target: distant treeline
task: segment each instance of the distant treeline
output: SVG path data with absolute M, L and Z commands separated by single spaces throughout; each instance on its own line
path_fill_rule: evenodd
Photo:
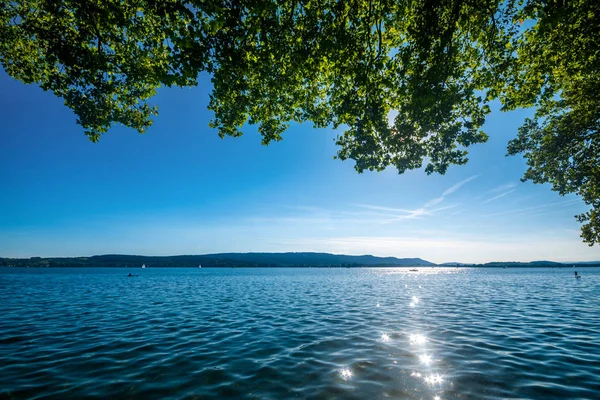
M 492 262 L 480 264 L 450 263 L 440 264 L 443 267 L 463 267 L 486 268 L 549 268 L 590 267 L 600 267 L 600 261 L 594 262 L 585 262 L 563 263 L 548 261 L 535 261 L 531 262 Z
M 582 263 L 560 263 L 548 261 L 522 262 L 495 262 L 479 264 L 449 263 L 438 265 L 419 258 L 376 257 L 371 255 L 355 256 L 324 253 L 306 253 L 226 253 L 202 255 L 154 256 L 120 255 L 103 255 L 87 257 L 56 257 L 44 258 L 40 257 L 22 258 L 0 258 L 0 267 L 30 267 L 34 268 L 57 267 L 75 268 L 84 267 L 92 267 L 139 268 L 144 265 L 149 268 L 188 267 L 195 268 L 199 266 L 211 268 L 247 268 L 258 267 L 262 268 L 277 267 L 316 267 L 325 268 L 329 267 L 346 268 L 375 267 L 457 267 L 504 268 L 543 267 L 547 268 L 582 267 L 600 267 L 600 262 Z
M 246 267 L 342 267 L 405 266 L 432 266 L 436 264 L 417 258 L 411 258 L 377 257 L 369 255 L 360 256 L 338 255 L 326 253 L 219 253 L 221 254 L 197 255 L 161 256 L 113 255 L 104 255 L 88 257 L 48 258 L 35 257 L 29 258 L 0 258 L 0 266 L 7 267 L 101 267 L 138 268 L 142 265 L 149 267 L 199 267 Z

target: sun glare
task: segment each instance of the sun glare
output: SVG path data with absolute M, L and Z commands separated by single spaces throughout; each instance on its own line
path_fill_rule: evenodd
M 428 365 L 432 362 L 432 358 L 430 355 L 424 354 L 420 356 L 419 355 L 420 362 L 424 364 Z
M 351 369 L 345 368 L 340 371 L 341 378 L 348 379 L 352 377 L 352 371 L 350 370 Z
M 438 374 L 432 374 L 426 377 L 425 378 L 425 382 L 432 385 L 442 383 L 444 380 L 442 376 Z
M 427 339 L 424 335 L 420 334 L 413 334 L 409 335 L 410 344 L 424 344 L 427 340 Z

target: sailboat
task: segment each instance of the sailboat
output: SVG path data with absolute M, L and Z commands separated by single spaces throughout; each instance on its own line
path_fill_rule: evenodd
M 202 268 L 200 263 L 198 267 L 198 268 Z
M 143 264 L 141 268 L 144 269 L 146 268 L 145 264 Z

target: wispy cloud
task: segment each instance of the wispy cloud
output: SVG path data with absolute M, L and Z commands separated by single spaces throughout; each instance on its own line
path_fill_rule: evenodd
M 491 189 L 487 190 L 474 198 L 475 200 L 479 200 L 489 196 L 490 195 L 495 195 L 496 193 L 505 192 L 515 188 L 518 184 L 514 182 L 509 182 L 511 183 L 507 183 L 499 185 Z
M 445 190 L 442 195 L 436 198 L 430 200 L 422 207 L 428 208 L 438 204 L 442 202 L 446 197 L 455 192 L 467 183 L 479 177 L 481 174 L 476 174 L 457 183 Z
M 447 189 L 442 193 L 442 197 L 448 196 L 449 195 L 455 192 L 464 185 L 469 182 L 479 177 L 480 175 L 481 174 L 476 174 L 459 182 Z
M 480 204 L 485 204 L 503 197 L 511 193 L 516 191 L 516 189 L 512 189 L 495 196 L 484 201 Z
M 423 205 L 415 207 L 408 207 L 404 206 L 396 207 L 392 204 L 364 204 L 364 203 L 340 205 L 333 207 L 319 207 L 300 205 L 274 207 L 267 207 L 251 216 L 231 221 L 212 221 L 211 226 L 221 223 L 230 223 L 248 231 L 264 230 L 269 231 L 279 230 L 284 231 L 323 233 L 336 231 L 343 232 L 374 232 L 378 230 L 388 232 L 395 228 L 397 224 L 402 224 L 406 228 L 420 226 L 421 222 L 409 222 L 412 220 L 436 218 L 441 215 L 446 215 L 445 210 L 453 210 L 460 204 L 440 204 L 449 196 L 455 193 L 469 181 L 476 179 L 479 175 L 473 175 L 454 184 L 443 191 L 436 199 L 427 201 Z
M 331 229 L 361 226 L 383 225 L 406 219 L 416 218 L 429 213 L 425 210 L 419 209 L 409 209 L 386 207 L 377 205 L 359 204 L 354 204 L 333 209 L 323 208 L 307 208 L 303 210 L 298 209 L 291 213 L 274 213 L 271 210 L 268 215 L 256 216 L 244 219 L 245 223 L 251 226 L 265 226 L 263 227 L 283 226 L 296 229 L 309 226 L 313 229 Z
M 418 210 L 416 209 L 396 208 L 376 205 L 362 204 L 355 204 L 356 206 L 373 210 L 383 211 L 387 211 L 395 213 L 404 213 L 411 214 Z
M 497 186 L 487 191 L 486 193 L 493 193 L 502 192 L 511 189 L 515 188 L 517 185 L 517 183 L 511 182 L 512 183 L 508 183 Z
M 396 222 L 403 220 L 417 218 L 423 216 L 431 216 L 436 215 L 437 212 L 454 208 L 458 205 L 448 205 L 450 206 L 441 207 L 434 209 L 430 209 L 420 208 L 413 211 L 413 213 L 407 215 L 401 216 L 387 222 L 387 223 L 391 223 Z
M 481 174 L 477 174 L 462 180 L 443 191 L 441 195 L 428 201 L 422 206 L 414 209 L 389 207 L 376 205 L 362 204 L 358 204 L 355 206 L 377 211 L 384 211 L 390 213 L 394 213 L 397 215 L 386 215 L 391 218 L 383 223 L 391 223 L 401 221 L 403 220 L 435 215 L 437 212 L 457 207 L 455 205 L 433 208 L 444 201 L 446 197 L 458 191 L 463 185 L 479 177 Z
M 496 216 L 513 215 L 517 216 L 520 215 L 527 215 L 531 214 L 551 208 L 559 206 L 571 204 L 580 202 L 581 204 L 582 200 L 580 199 L 572 199 L 565 201 L 545 204 L 537 206 L 528 207 L 524 208 L 511 210 L 503 212 L 489 214 L 483 215 L 486 217 Z
M 465 209 L 460 209 L 456 211 L 449 214 L 451 216 L 459 214 L 465 211 Z
M 410 219 L 417 218 L 423 216 L 432 214 L 433 210 L 427 210 L 422 207 L 413 209 L 397 208 L 387 207 L 375 205 L 361 204 L 355 205 L 362 208 L 370 209 L 369 210 L 383 211 L 387 212 L 384 214 L 378 213 L 379 216 L 386 216 L 387 218 L 383 223 L 389 223 L 398 221 L 406 219 Z

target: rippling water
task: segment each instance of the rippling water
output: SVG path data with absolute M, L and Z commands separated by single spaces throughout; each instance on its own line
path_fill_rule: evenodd
M 125 277 L 133 269 L 0 269 L 0 398 L 125 398 L 370 399 L 600 399 L 600 269 L 580 269 L 583 279 L 574 280 L 572 269 L 422 269 L 418 273 L 400 269 L 135 269 L 139 277 Z

